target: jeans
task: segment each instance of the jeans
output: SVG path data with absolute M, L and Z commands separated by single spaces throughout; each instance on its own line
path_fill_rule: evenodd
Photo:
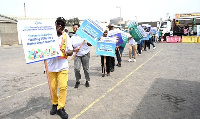
M 152 40 L 154 39 L 152 38 L 150 38 L 149 41 L 149 50 L 150 48 L 150 43 L 154 48 L 155 46 Z
M 137 49 L 139 54 L 141 54 L 141 45 L 139 44 L 137 44 Z
M 118 63 L 121 64 L 122 56 L 122 52 L 123 54 L 124 47 L 120 46 L 118 48 L 120 49 L 116 49 L 116 55 Z

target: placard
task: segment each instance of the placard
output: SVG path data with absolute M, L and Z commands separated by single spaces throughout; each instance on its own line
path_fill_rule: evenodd
M 96 45 L 99 38 L 100 37 L 101 37 L 103 33 L 103 29 L 98 22 L 94 21 L 90 19 L 88 19 L 84 20 L 84 21 L 80 27 L 77 31 L 76 34 L 78 35 L 89 43 L 93 46 L 95 46 Z
M 19 21 L 18 22 L 18 35 L 21 36 L 26 62 L 28 64 L 33 63 L 44 60 L 61 56 L 62 52 L 60 51 L 59 44 L 55 25 L 55 21 L 49 20 L 21 20 Z
M 116 37 L 102 37 L 101 40 L 100 39 L 97 43 L 96 52 L 97 55 L 106 56 L 110 56 L 114 57 L 115 55 L 116 41 Z

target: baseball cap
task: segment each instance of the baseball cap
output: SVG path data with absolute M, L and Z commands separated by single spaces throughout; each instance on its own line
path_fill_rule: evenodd
M 65 24 L 66 24 L 66 20 L 62 17 L 59 17 L 56 19 L 56 23 L 60 21 L 64 23 Z

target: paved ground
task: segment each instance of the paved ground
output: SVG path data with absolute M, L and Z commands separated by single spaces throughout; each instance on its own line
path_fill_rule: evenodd
M 66 106 L 65 108 L 68 114 L 70 119 L 74 118 L 81 119 L 159 119 L 196 119 L 200 118 L 200 59 L 200 44 L 193 44 L 175 43 L 173 44 L 161 43 L 156 45 L 157 49 L 153 50 L 143 51 L 141 56 L 137 56 L 137 62 L 128 63 L 128 47 L 126 47 L 123 56 L 122 67 L 115 67 L 115 70 L 110 77 L 101 77 L 100 57 L 95 55 L 95 48 L 91 47 L 90 71 L 91 81 L 90 83 L 91 87 L 87 88 L 84 86 L 85 80 L 84 75 L 82 75 L 81 85 L 78 89 L 74 89 L 75 79 L 73 69 L 73 61 L 70 61 L 71 68 L 69 72 L 68 91 Z M 22 46 L 11 46 L 9 47 L 0 47 L 0 94 L 0 119 L 59 119 L 58 115 L 49 116 L 49 111 L 51 107 L 49 92 L 46 76 L 43 73 L 43 62 L 26 65 L 25 62 Z

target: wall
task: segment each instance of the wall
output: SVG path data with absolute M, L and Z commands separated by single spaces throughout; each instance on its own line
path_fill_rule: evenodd
M 15 23 L 0 23 L 0 31 L 1 41 L 1 45 L 9 45 L 18 44 L 18 39 L 17 24 Z

